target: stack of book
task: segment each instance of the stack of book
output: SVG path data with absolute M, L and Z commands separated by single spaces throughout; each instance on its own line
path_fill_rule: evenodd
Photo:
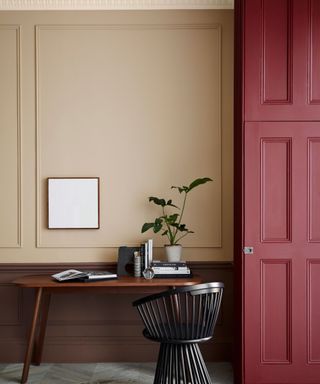
M 178 278 L 191 277 L 192 275 L 191 271 L 187 265 L 185 261 L 174 262 L 162 261 L 153 261 L 151 266 L 154 272 L 154 277 L 161 278 Z

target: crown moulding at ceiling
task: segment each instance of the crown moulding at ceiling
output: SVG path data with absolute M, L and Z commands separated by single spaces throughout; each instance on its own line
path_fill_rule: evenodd
M 189 9 L 234 9 L 234 0 L 0 0 L 0 11 L 47 10 L 156 10 Z

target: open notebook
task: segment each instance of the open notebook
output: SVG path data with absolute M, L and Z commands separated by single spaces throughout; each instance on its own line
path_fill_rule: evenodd
M 106 280 L 117 279 L 117 274 L 112 273 L 107 271 L 84 271 L 73 269 L 69 269 L 53 275 L 52 276 L 54 279 L 60 282 L 76 281 L 85 282 L 91 282 L 95 281 Z

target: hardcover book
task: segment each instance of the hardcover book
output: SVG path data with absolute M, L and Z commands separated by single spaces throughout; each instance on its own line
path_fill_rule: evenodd
M 156 273 L 154 274 L 154 278 L 191 278 L 193 276 L 191 272 L 189 274 L 185 273 L 181 274 L 162 274 Z
M 154 268 L 155 267 L 177 267 L 181 268 L 183 267 L 187 267 L 187 263 L 185 261 L 173 262 L 165 261 L 153 260 L 152 264 Z

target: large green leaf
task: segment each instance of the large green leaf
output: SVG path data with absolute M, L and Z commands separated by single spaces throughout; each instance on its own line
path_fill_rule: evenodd
M 154 227 L 154 223 L 144 223 L 142 227 L 141 232 L 143 233 L 150 229 Z
M 186 186 L 178 187 L 180 186 L 171 186 L 171 189 L 178 189 L 179 193 L 186 192 L 188 192 L 188 187 Z
M 155 221 L 153 228 L 154 233 L 155 233 L 159 232 L 162 228 L 163 227 L 162 220 L 161 218 L 157 218 Z
M 181 224 L 178 226 L 178 230 L 181 231 L 188 231 L 188 229 L 187 229 L 185 224 Z
M 166 201 L 163 199 L 162 199 L 155 197 L 149 197 L 149 202 L 153 202 L 157 205 L 159 205 L 163 207 L 166 206 Z
M 206 178 L 200 178 L 196 179 L 189 185 L 188 190 L 187 192 L 191 191 L 193 189 L 198 186 L 206 183 L 210 181 L 212 181 L 212 179 L 210 178 L 204 177 Z
M 173 204 L 172 205 L 172 200 L 171 199 L 167 201 L 166 205 L 169 206 L 174 207 L 178 209 L 181 209 L 179 207 Z
M 168 216 L 166 220 L 168 224 L 169 223 L 171 225 L 176 222 L 179 216 L 179 214 L 173 214 L 169 216 Z
M 183 232 L 194 233 L 188 229 L 187 229 L 185 224 L 181 224 L 178 226 L 178 230 L 181 232 Z

